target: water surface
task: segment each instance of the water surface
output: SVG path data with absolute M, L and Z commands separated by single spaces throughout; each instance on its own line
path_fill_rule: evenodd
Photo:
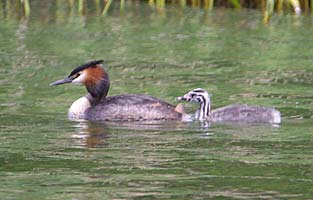
M 27 18 L 12 14 L 1 15 L 0 28 L 0 191 L 1 199 L 226 199 L 312 199 L 313 169 L 312 83 L 313 77 L 312 16 L 277 15 L 272 18 L 271 24 L 263 25 L 260 11 L 216 9 L 211 12 L 199 9 L 167 7 L 165 11 L 159 11 L 143 3 L 126 4 L 126 9 L 122 12 L 117 5 L 103 18 L 96 7 L 89 7 L 86 15 L 80 15 L 77 11 L 51 4 L 48 9 L 38 1 L 33 1 L 31 16 Z M 212 124 L 206 129 L 197 122 L 163 122 L 109 123 L 71 122 L 66 119 L 67 109 L 74 100 L 86 93 L 84 88 L 70 85 L 55 87 L 48 86 L 52 81 L 65 77 L 74 67 L 94 59 L 104 59 L 106 69 L 110 75 L 111 83 L 110 95 L 125 93 L 145 93 L 177 104 L 174 99 L 192 89 L 199 87 L 205 88 L 212 94 L 213 108 L 233 103 L 246 103 L 274 107 L 282 111 L 284 121 L 280 126 L 232 124 Z M 186 105 L 189 112 L 195 112 L 195 105 Z

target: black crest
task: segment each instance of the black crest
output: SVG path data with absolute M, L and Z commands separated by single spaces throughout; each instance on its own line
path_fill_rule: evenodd
M 103 60 L 94 60 L 96 61 L 92 61 L 82 65 L 76 68 L 72 71 L 68 77 L 70 77 L 79 72 L 90 67 L 94 67 L 99 64 L 103 63 Z
M 194 90 L 191 92 L 201 93 L 205 93 L 205 91 L 203 89 L 199 88 Z

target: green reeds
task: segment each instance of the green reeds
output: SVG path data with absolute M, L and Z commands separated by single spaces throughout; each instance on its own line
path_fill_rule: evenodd
M 180 4 L 182 7 L 186 7 L 187 3 L 186 0 L 181 0 L 180 3 Z
M 205 0 L 204 3 L 204 8 L 208 10 L 212 10 L 214 5 L 214 0 Z
M 275 4 L 274 0 L 267 0 L 266 7 L 265 11 L 264 12 L 263 22 L 266 23 L 268 23 L 273 13 L 274 9 L 274 2 Z
M 21 0 L 21 2 L 23 5 L 25 16 L 27 16 L 27 18 L 30 14 L 30 7 L 29 0 Z
M 114 0 L 105 0 L 105 5 L 103 10 L 102 15 L 103 16 L 107 15 L 109 9 L 113 1 Z
M 283 6 L 284 0 L 277 0 L 277 12 L 280 13 L 282 12 L 283 8 Z
M 142 5 L 147 2 L 150 6 L 155 8 L 160 13 L 164 13 L 166 10 L 166 5 L 171 4 L 171 7 L 176 5 L 183 8 L 189 6 L 193 8 L 200 9 L 211 10 L 215 7 L 229 7 L 237 9 L 246 8 L 261 9 L 264 14 L 263 19 L 264 23 L 269 23 L 270 19 L 274 12 L 282 13 L 292 9 L 295 14 L 297 15 L 301 14 L 302 10 L 306 13 L 313 12 L 313 0 L 144 0 L 141 1 Z M 97 13 L 101 13 L 105 17 L 113 4 L 120 4 L 120 12 L 125 11 L 125 6 L 130 5 L 134 2 L 134 4 L 138 4 L 138 0 L 127 0 L 127 5 L 125 0 L 93 0 L 95 1 L 87 0 L 63 0 L 60 2 L 54 1 L 55 5 L 59 3 L 58 9 L 69 8 L 68 12 L 72 13 L 78 11 L 78 14 L 83 15 L 88 11 L 87 6 L 93 6 Z M 10 17 L 20 15 L 18 8 L 22 8 L 23 12 L 23 16 L 29 16 L 31 12 L 31 0 L 19 0 L 15 1 L 9 0 L 1 0 L 2 5 L 0 9 L 4 9 L 9 12 L 2 12 L 8 14 L 4 15 L 10 18 Z M 10 11 L 14 10 L 14 12 Z
M 156 4 L 157 8 L 162 9 L 166 8 L 165 7 L 165 0 L 156 0 Z
M 101 8 L 100 4 L 100 0 L 95 0 L 96 13 L 99 13 Z
M 121 0 L 120 3 L 120 10 L 123 11 L 124 11 L 125 7 L 125 0 Z
M 74 5 L 74 0 L 68 0 L 69 4 L 69 6 L 71 9 Z
M 290 4 L 293 6 L 294 10 L 294 11 L 297 15 L 301 14 L 301 9 L 299 0 L 289 0 Z
M 229 0 L 230 2 L 234 7 L 234 8 L 239 9 L 241 8 L 241 4 L 240 4 L 239 0 Z
M 78 12 L 81 14 L 83 14 L 84 10 L 84 0 L 78 0 Z

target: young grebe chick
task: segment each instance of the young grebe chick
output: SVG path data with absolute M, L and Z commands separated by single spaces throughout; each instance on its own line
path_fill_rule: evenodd
M 108 75 L 101 66 L 102 60 L 97 60 L 85 64 L 78 67 L 71 72 L 68 77 L 51 83 L 50 85 L 59 85 L 67 83 L 74 83 L 84 85 L 88 92 L 88 94 L 76 100 L 71 106 L 68 112 L 68 118 L 72 120 L 82 119 L 89 120 L 124 121 L 147 120 L 182 120 L 183 112 L 180 105 L 176 107 L 164 101 L 147 95 L 139 94 L 126 94 L 107 97 L 109 89 L 110 83 Z
M 255 106 L 243 105 L 230 105 L 216 109 L 211 111 L 211 103 L 210 96 L 206 90 L 198 88 L 187 93 L 183 96 L 176 99 L 180 100 L 199 103 L 200 105 L 199 109 L 196 111 L 195 118 L 201 121 L 222 122 L 237 122 L 260 123 L 274 123 L 276 124 L 281 123 L 281 116 L 279 111 L 275 109 L 266 107 Z

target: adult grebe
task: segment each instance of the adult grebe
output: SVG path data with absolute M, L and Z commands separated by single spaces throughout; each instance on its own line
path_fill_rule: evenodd
M 196 111 L 195 118 L 201 121 L 224 122 L 238 122 L 261 123 L 274 123 L 276 124 L 281 123 L 281 116 L 279 111 L 275 109 L 266 107 L 253 106 L 245 105 L 230 105 L 216 109 L 211 111 L 211 103 L 210 96 L 206 90 L 198 88 L 187 93 L 183 96 L 176 98 L 180 100 L 199 103 L 200 105 L 199 109 Z
M 124 121 L 147 120 L 181 120 L 184 114 L 182 107 L 179 105 L 176 107 L 164 101 L 147 95 L 139 94 L 126 94 L 108 97 L 107 96 L 109 89 L 110 83 L 108 75 L 101 66 L 102 60 L 96 60 L 85 64 L 78 67 L 71 72 L 68 77 L 51 83 L 50 85 L 59 85 L 67 83 L 77 83 L 85 86 L 88 92 L 88 94 L 76 100 L 71 106 L 68 112 L 68 118 L 72 120 L 82 119 L 89 120 Z

